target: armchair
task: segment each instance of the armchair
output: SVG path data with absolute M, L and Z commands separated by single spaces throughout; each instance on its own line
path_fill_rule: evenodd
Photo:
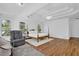
M 22 35 L 22 32 L 18 30 L 15 30 L 11 31 L 11 44 L 13 47 L 17 47 L 25 44 L 25 40 Z

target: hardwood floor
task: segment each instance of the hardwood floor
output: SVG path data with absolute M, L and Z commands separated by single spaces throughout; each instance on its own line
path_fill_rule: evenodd
M 77 38 L 73 38 L 69 40 L 59 39 L 53 38 L 55 39 L 47 43 L 40 46 L 36 47 L 35 48 L 44 54 L 48 56 L 79 56 L 79 39 Z

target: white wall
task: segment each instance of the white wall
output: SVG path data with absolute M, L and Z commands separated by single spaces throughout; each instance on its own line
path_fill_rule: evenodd
M 25 22 L 26 26 L 28 25 L 28 29 L 36 29 L 37 25 L 37 21 L 32 20 L 25 18 L 27 19 L 18 18 L 20 19 L 11 20 L 11 30 L 19 30 L 20 29 L 19 26 L 19 22 Z
M 35 28 L 36 29 L 37 28 L 37 24 L 39 24 L 39 23 L 43 25 L 44 29 L 45 30 L 43 31 L 48 33 L 48 26 L 49 28 L 49 32 L 51 37 L 61 38 L 64 39 L 62 38 L 67 39 L 70 37 L 79 37 L 79 20 L 77 19 L 78 20 L 73 19 L 63 18 L 54 20 L 52 19 L 48 21 L 45 21 L 43 24 L 39 21 L 43 19 L 39 17 L 38 17 L 37 17 L 30 19 L 26 18 L 26 19 L 21 18 L 17 19 L 11 19 L 10 17 L 11 23 L 11 30 L 18 30 L 19 28 L 19 22 L 25 22 L 27 26 L 27 23 L 30 30 L 31 29 Z M 1 25 L 0 27 L 0 36 L 1 34 Z M 1 23 L 1 18 L 0 20 L 0 25 Z M 70 20 L 72 21 L 69 21 Z
M 79 37 L 79 19 L 71 19 L 71 23 L 70 21 L 71 25 L 70 27 L 71 31 L 71 37 Z
M 14 20 L 11 20 L 11 30 L 19 30 L 19 22 Z
M 53 36 L 56 37 L 60 38 L 69 39 L 69 19 L 67 19 L 63 18 L 65 19 L 60 19 L 55 21 L 54 23 L 54 27 Z
M 62 38 L 67 39 L 69 39 L 69 19 L 67 18 L 61 18 L 63 19 L 51 20 L 46 22 L 43 24 L 48 24 L 49 26 L 49 30 L 51 38 L 52 37 L 60 38 L 64 39 Z M 46 31 L 46 26 L 43 27 L 45 27 L 44 31 Z
M 1 35 L 1 17 L 0 19 L 0 37 Z

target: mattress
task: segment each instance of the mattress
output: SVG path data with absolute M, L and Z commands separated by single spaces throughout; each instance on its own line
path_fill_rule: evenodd
M 48 34 L 47 33 L 38 33 L 38 34 L 37 33 L 31 33 L 29 34 L 29 37 L 34 37 L 34 38 L 38 38 L 38 36 L 40 37 L 45 37 L 45 36 L 48 36 Z M 39 35 L 37 36 L 37 35 Z

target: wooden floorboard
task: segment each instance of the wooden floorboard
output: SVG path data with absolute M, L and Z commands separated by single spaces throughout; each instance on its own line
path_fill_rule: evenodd
M 59 39 L 57 39 L 53 38 L 55 39 L 45 44 L 35 47 L 34 48 L 46 55 L 49 56 L 79 56 L 79 39 L 77 38 L 78 39 L 74 38 L 73 38 L 69 40 Z

